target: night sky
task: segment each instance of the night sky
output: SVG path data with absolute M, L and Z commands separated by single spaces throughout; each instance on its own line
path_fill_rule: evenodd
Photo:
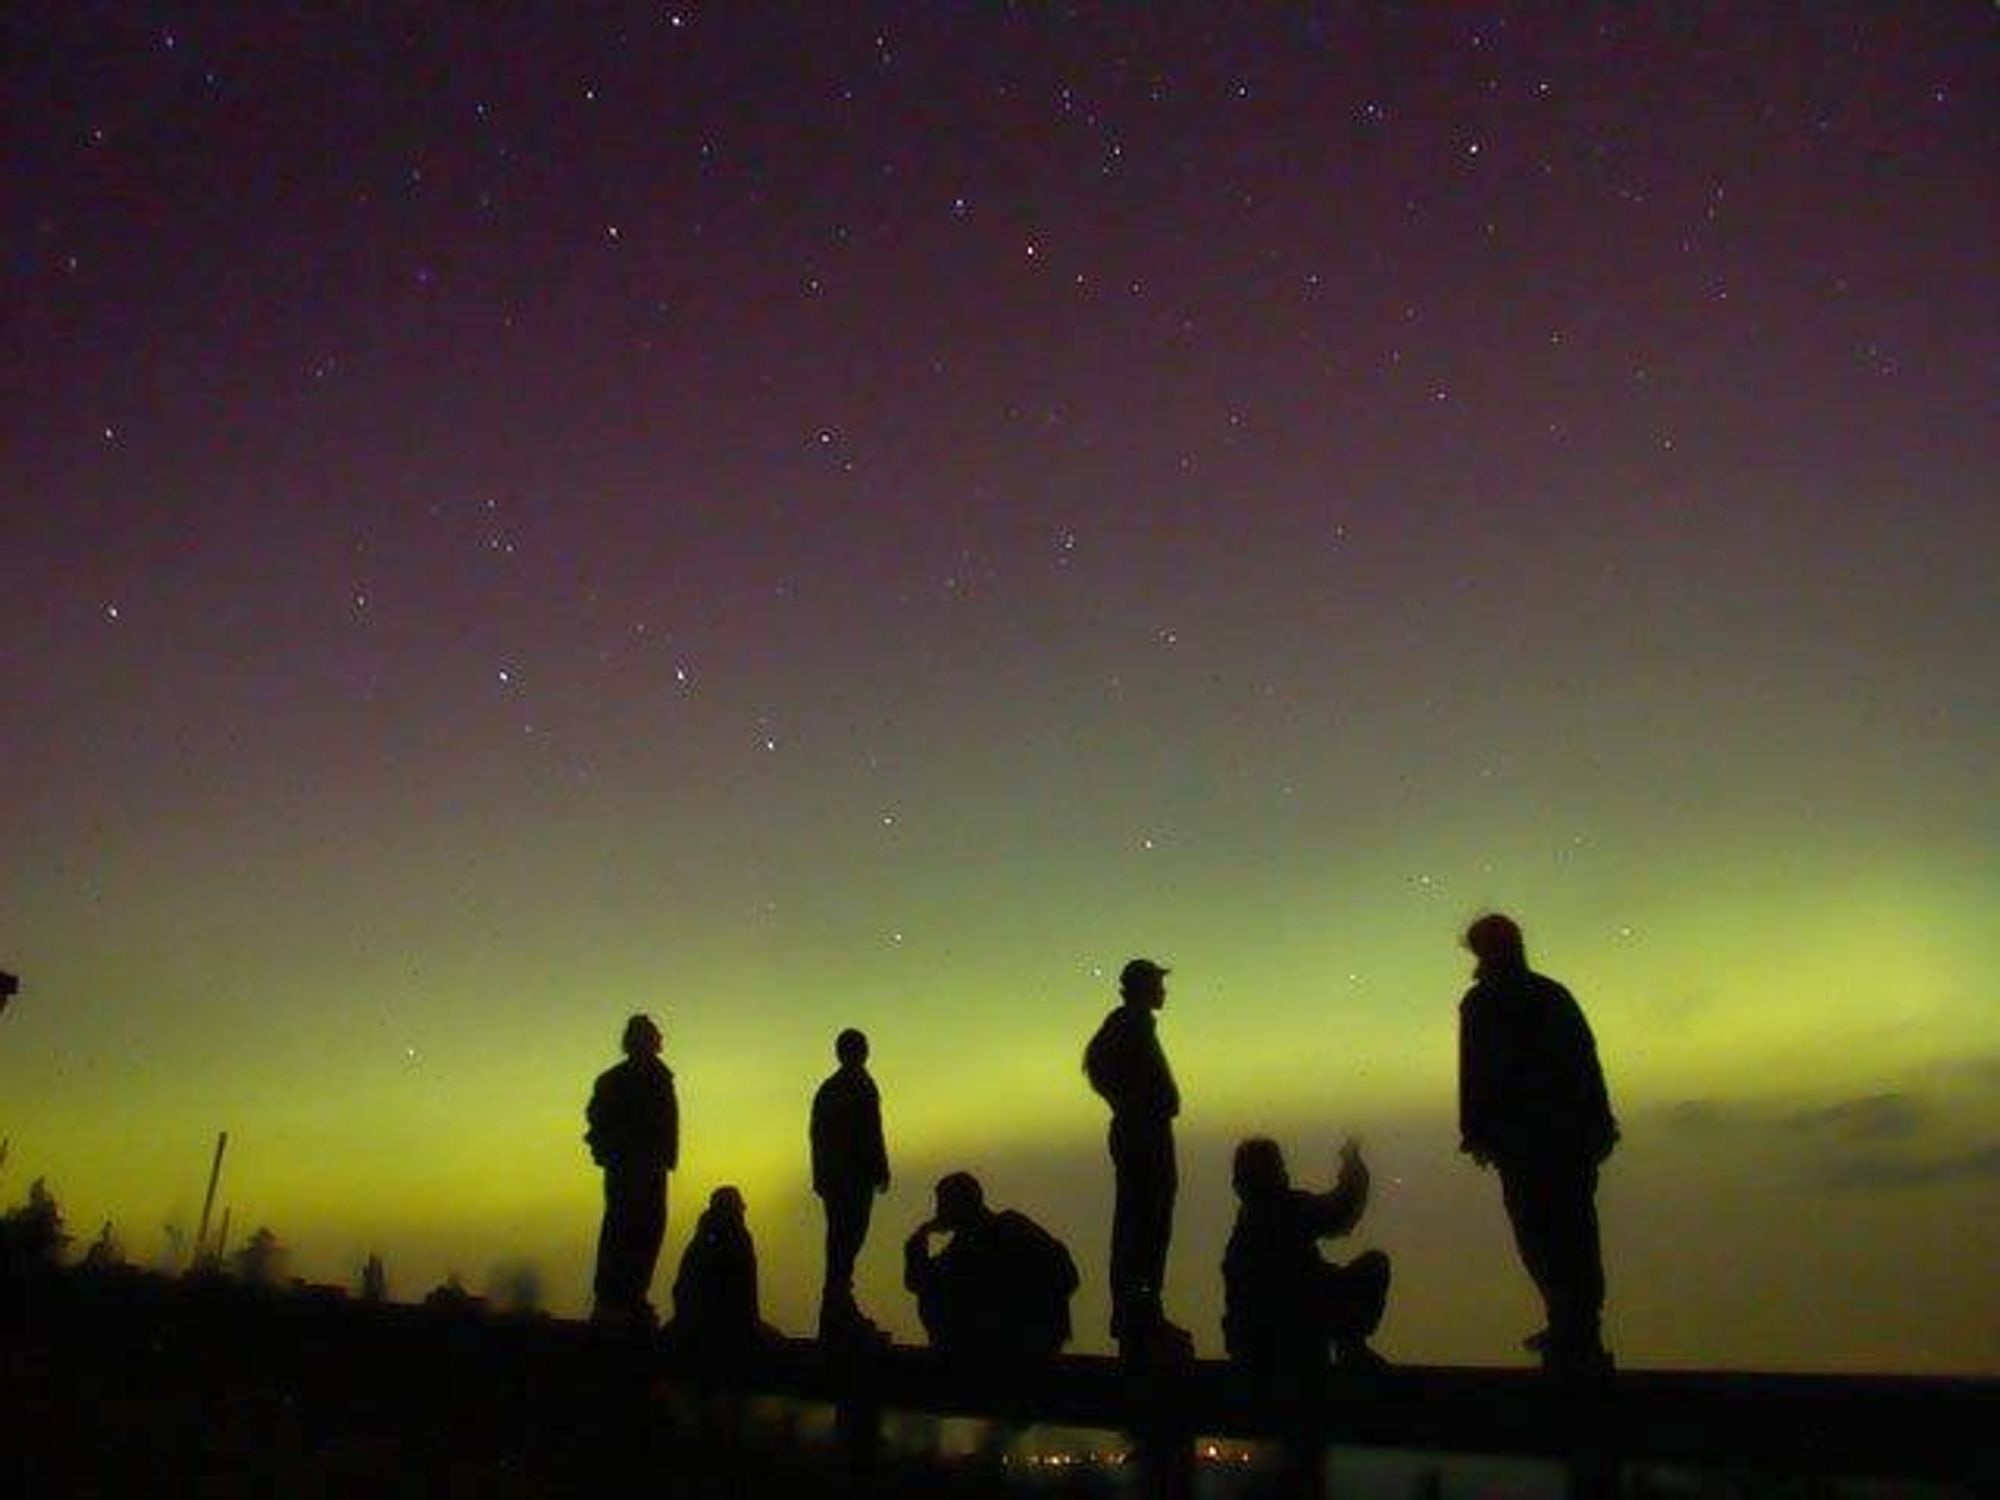
M 1626 1135 L 1604 1183 L 1612 1342 L 1624 1364 L 2000 1371 L 1999 827 L 2000 17 L 1991 5 L 154 5 L 47 1 L 5 13 L 0 375 L 0 962 L 25 982 L 0 1025 L 0 1199 L 46 1173 L 84 1240 L 109 1216 L 140 1261 L 194 1228 L 215 1130 L 229 1128 L 233 1233 L 269 1223 L 306 1276 L 348 1281 L 371 1248 L 411 1299 L 455 1269 L 476 1289 L 534 1270 L 558 1312 L 582 1308 L 599 1198 L 580 1108 L 632 1010 L 661 1019 L 687 1125 L 658 1297 L 710 1187 L 743 1187 L 774 1321 L 809 1328 L 821 1228 L 806 1186 L 805 1109 L 844 1024 L 871 1033 L 897 1179 L 863 1259 L 863 1304 L 908 1336 L 897 1248 L 941 1172 L 964 1166 L 1067 1238 L 1083 1271 L 1078 1346 L 1103 1349 L 1110 1171 L 1078 1057 L 1134 953 L 1174 968 L 1160 1030 L 1186 1096 L 1170 1307 L 1215 1353 L 1230 1144 L 1268 1132 L 1320 1183 L 1350 1130 L 1368 1147 L 1379 1191 L 1356 1240 L 1398 1261 L 1381 1347 L 1392 1359 L 1513 1363 L 1538 1316 L 1489 1176 L 1455 1153 L 1457 932 L 1498 905 L 1588 1010 Z

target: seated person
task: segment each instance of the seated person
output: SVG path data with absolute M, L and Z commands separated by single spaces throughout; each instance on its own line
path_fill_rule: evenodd
M 935 1191 L 936 1215 L 915 1229 L 905 1244 L 905 1286 L 917 1296 L 920 1316 L 932 1346 L 948 1354 L 992 1361 L 1044 1360 L 1058 1352 L 1071 1336 L 1069 1301 L 1079 1282 L 1072 1258 L 1061 1242 L 1020 1212 L 989 1210 L 979 1182 L 968 1173 L 956 1172 L 940 1180 Z M 932 1237 L 949 1234 L 949 1243 L 933 1254 Z
M 1340 1178 L 1330 1190 L 1319 1194 L 1292 1187 L 1279 1145 L 1266 1137 L 1241 1141 L 1234 1154 L 1233 1180 L 1240 1207 L 1225 1253 L 1225 1344 L 1233 1361 L 1278 1374 L 1298 1374 L 1325 1367 L 1330 1343 L 1342 1366 L 1371 1368 L 1383 1362 L 1367 1342 L 1383 1316 L 1390 1276 L 1388 1256 L 1371 1250 L 1345 1266 L 1322 1259 L 1315 1241 L 1348 1233 L 1360 1220 L 1368 1199 L 1370 1177 L 1355 1141 L 1342 1146 Z
M 739 1349 L 763 1341 L 770 1332 L 759 1318 L 757 1258 L 746 1222 L 744 1200 L 735 1186 L 716 1188 L 683 1255 L 673 1286 L 675 1316 L 669 1332 L 675 1344 L 705 1350 Z

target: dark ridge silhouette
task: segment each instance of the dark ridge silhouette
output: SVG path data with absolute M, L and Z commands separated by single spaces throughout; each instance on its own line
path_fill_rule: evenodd
M 1060 1351 L 1072 1335 L 1069 1302 L 1079 1282 L 1070 1252 L 1053 1235 L 1019 1211 L 990 1209 L 980 1183 L 968 1172 L 955 1172 L 940 1180 L 935 1189 L 935 1214 L 912 1232 L 905 1244 L 905 1285 L 917 1298 L 919 1314 L 932 1347 L 966 1366 L 1002 1366 L 1046 1360 Z M 931 1241 L 949 1235 L 946 1246 L 933 1252 Z
M 1279 1146 L 1265 1137 L 1240 1142 L 1234 1155 L 1233 1181 L 1240 1208 L 1224 1254 L 1225 1340 L 1230 1358 L 1269 1377 L 1307 1377 L 1325 1369 L 1330 1345 L 1344 1369 L 1378 1368 L 1383 1362 L 1367 1342 L 1384 1315 L 1391 1265 L 1385 1253 L 1372 1249 L 1346 1265 L 1324 1261 L 1315 1242 L 1347 1234 L 1357 1226 L 1368 1204 L 1371 1180 L 1357 1143 L 1350 1140 L 1342 1149 L 1340 1177 L 1331 1189 L 1319 1194 L 1293 1187 Z
M 661 1060 L 663 1038 L 652 1018 L 639 1013 L 627 1021 L 621 1041 L 626 1058 L 597 1077 L 587 1108 L 586 1145 L 604 1174 L 605 1202 L 595 1268 L 593 1318 L 601 1322 L 654 1328 L 658 1320 L 649 1295 L 666 1229 L 668 1174 L 678 1165 L 679 1117 L 673 1074 Z
M 1133 958 L 1122 968 L 1119 984 L 1121 1003 L 1102 1022 L 1085 1049 L 1084 1069 L 1091 1086 L 1112 1108 L 1107 1142 L 1114 1170 L 1115 1196 L 1110 1257 L 1111 1335 L 1128 1358 L 1191 1358 L 1192 1342 L 1186 1330 L 1166 1319 L 1161 1301 L 1178 1184 L 1173 1122 L 1180 1109 L 1179 1091 L 1158 1039 L 1155 1014 L 1166 1002 L 1165 976 L 1171 971 L 1145 958 Z
M 1460 1004 L 1460 1147 L 1479 1164 L 1495 1166 L 1519 1252 L 1546 1305 L 1547 1325 L 1524 1341 L 1552 1371 L 1603 1369 L 1611 1360 L 1600 1339 L 1605 1287 L 1595 1196 L 1599 1168 L 1619 1139 L 1593 1037 L 1579 1004 L 1564 986 L 1529 969 L 1520 927 L 1505 915 L 1490 912 L 1471 923 L 1462 940 L 1476 958 L 1475 982 Z
M 0 1409 L 10 1417 L 9 1468 L 37 1493 L 470 1493 L 508 1497 L 645 1487 L 697 1494 L 991 1494 L 999 1471 L 976 1464 L 916 1463 L 882 1449 L 883 1432 L 922 1431 L 922 1414 L 976 1418 L 1015 1432 L 1038 1422 L 1124 1431 L 1131 1438 L 1131 1492 L 1148 1497 L 1192 1494 L 1196 1433 L 1279 1444 L 1281 1492 L 1318 1493 L 1328 1446 L 1374 1446 L 1446 1453 L 1536 1455 L 1566 1463 L 1578 1499 L 1640 1492 L 1644 1464 L 1708 1465 L 1789 1487 L 1836 1477 L 1944 1481 L 1944 1500 L 1988 1492 L 2000 1473 L 1990 1436 L 2000 1422 L 2000 1380 L 1569 1371 L 1560 1379 L 1524 1372 L 1403 1368 L 1272 1371 L 1199 1360 L 1171 1366 L 1092 1357 L 968 1358 L 942 1350 L 828 1348 L 823 1342 L 764 1338 L 726 1360 L 634 1328 L 491 1314 L 453 1278 L 418 1307 L 353 1300 L 339 1287 L 255 1285 L 211 1273 L 169 1277 L 126 1266 L 65 1269 L 53 1254 L 10 1262 L 0 1281 Z M 792 1420 L 757 1427 L 772 1398 L 832 1406 L 836 1445 L 817 1449 Z M 986 1210 L 968 1177 L 946 1188 L 947 1217 L 967 1230 Z M 55 1197 L 40 1182 L 7 1223 L 61 1224 Z
M 822 1339 L 878 1341 L 882 1334 L 857 1306 L 853 1288 L 854 1267 L 869 1230 L 874 1198 L 887 1190 L 891 1182 L 878 1089 L 866 1066 L 870 1051 L 867 1036 L 850 1027 L 836 1037 L 837 1070 L 820 1084 L 812 1101 L 809 1130 L 813 1190 L 822 1202 L 826 1222 L 824 1279 L 819 1311 L 819 1332 Z
M 1173 1433 L 1200 1433 L 1307 1448 L 1347 1446 L 1549 1458 L 1572 1465 L 1577 1494 L 1616 1495 L 1621 1466 L 1658 1463 L 1722 1468 L 1733 1490 L 1822 1493 L 1797 1481 L 1840 1477 L 1942 1481 L 1945 1500 L 1988 1492 L 2000 1475 L 1990 1434 L 2000 1428 L 2000 1380 L 1625 1372 L 1588 1379 L 1551 1379 L 1539 1372 L 1400 1368 L 1269 1381 L 1213 1360 L 1167 1367 L 1072 1355 L 1015 1368 L 970 1365 L 931 1350 L 875 1350 L 860 1358 L 813 1341 L 778 1340 L 718 1366 L 628 1328 L 360 1302 L 331 1293 L 265 1292 L 230 1281 L 172 1279 L 132 1269 L 104 1277 L 54 1269 L 0 1284 L 8 1337 L 0 1362 L 0 1409 L 9 1416 L 8 1477 L 28 1480 L 24 1493 L 475 1494 L 511 1497 L 619 1490 L 779 1496 L 856 1494 L 852 1464 L 873 1462 L 861 1494 L 993 1494 L 992 1473 L 948 1464 L 910 1465 L 872 1444 L 891 1412 L 1123 1430 L 1164 1456 Z M 718 1444 L 711 1426 L 686 1420 L 687 1396 L 792 1399 L 836 1407 L 846 1451 L 768 1430 Z M 1189 1474 L 1162 1465 L 1123 1493 L 1186 1494 Z M 737 1400 L 731 1409 L 750 1423 L 756 1408 Z M 1317 1472 L 1301 1462 L 1286 1470 L 1303 1481 Z

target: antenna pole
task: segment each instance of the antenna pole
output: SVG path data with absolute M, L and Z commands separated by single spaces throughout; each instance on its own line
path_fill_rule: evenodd
M 218 1134 L 199 1227 L 195 1244 L 195 1263 L 200 1265 L 207 1243 L 208 1231 L 213 1204 L 228 1140 L 228 1132 L 224 1130 Z

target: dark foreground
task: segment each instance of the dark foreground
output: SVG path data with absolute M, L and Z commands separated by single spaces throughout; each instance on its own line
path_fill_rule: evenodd
M 1213 1361 L 1139 1380 L 1109 1360 L 1071 1357 L 1040 1371 L 993 1378 L 952 1369 L 925 1351 L 897 1350 L 858 1362 L 830 1362 L 814 1344 L 782 1342 L 722 1369 L 664 1353 L 657 1342 L 548 1319 L 497 1318 L 302 1292 L 269 1295 L 228 1283 L 66 1272 L 5 1289 L 0 1354 L 1 1476 L 28 1478 L 36 1495 L 556 1495 L 606 1493 L 767 1496 L 988 1494 L 999 1472 L 881 1439 L 908 1412 L 1106 1428 L 1135 1433 L 1154 1466 L 1115 1482 L 1092 1468 L 1039 1474 L 1037 1493 L 1179 1492 L 1188 1480 L 1174 1465 L 1193 1433 L 1265 1440 L 1308 1460 L 1323 1444 L 1546 1457 L 1568 1464 L 1577 1488 L 1614 1492 L 1622 1464 L 1664 1462 L 1783 1474 L 1934 1480 L 1977 1493 L 1994 1489 L 2000 1432 L 2000 1381 L 1634 1373 L 1567 1387 L 1528 1372 L 1404 1369 L 1310 1388 L 1262 1389 Z

